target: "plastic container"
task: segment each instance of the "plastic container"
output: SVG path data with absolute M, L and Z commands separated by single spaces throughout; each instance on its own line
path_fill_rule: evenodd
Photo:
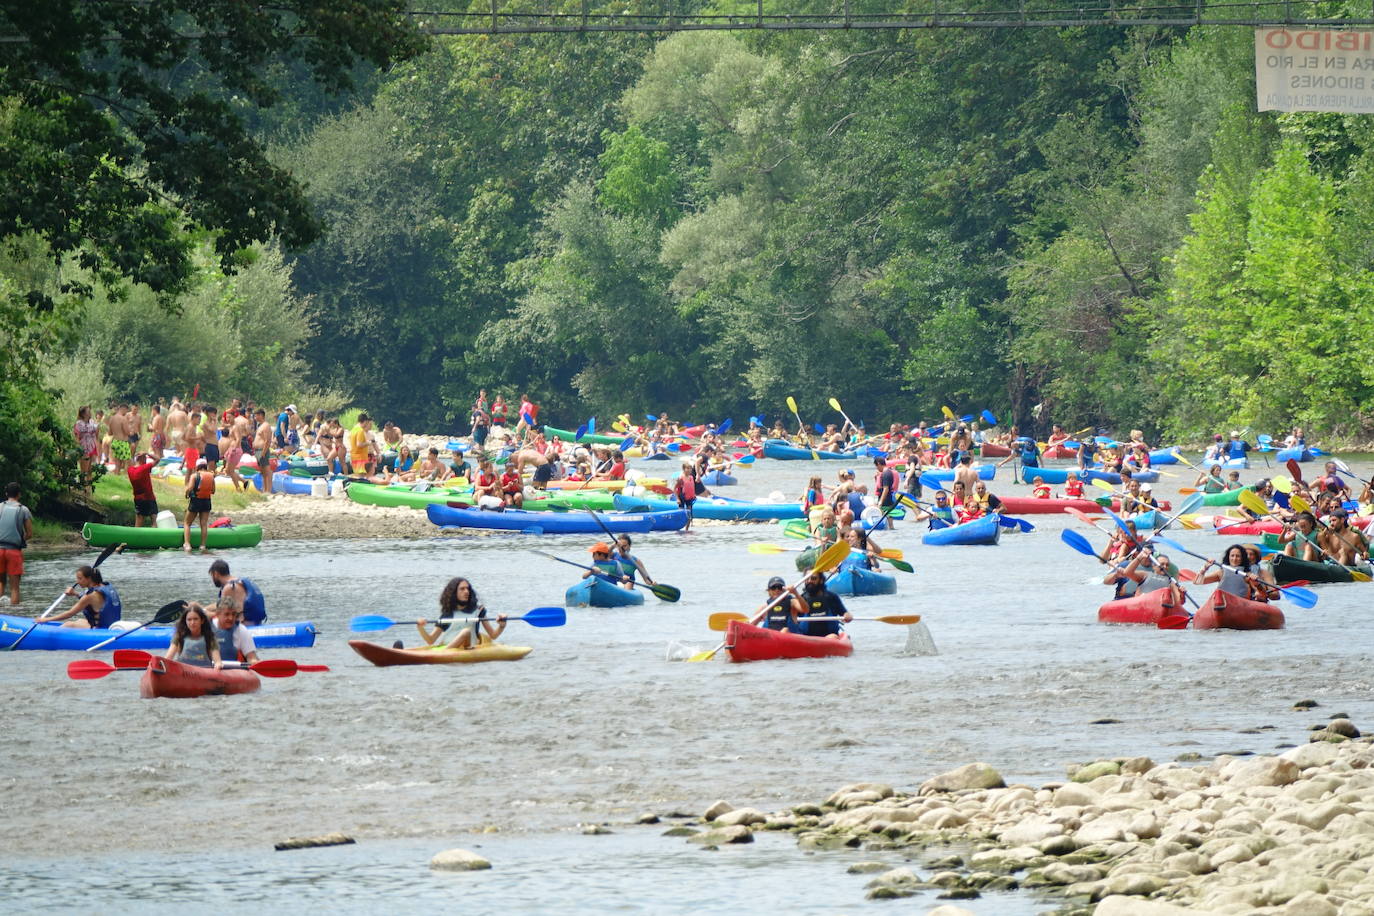
M 172 529 L 179 527 L 175 514 L 170 510 L 161 510 L 156 517 L 155 524 L 158 528 Z
M 324 498 L 329 496 L 329 487 L 328 480 L 323 477 L 316 477 L 311 480 L 311 494 L 312 498 Z

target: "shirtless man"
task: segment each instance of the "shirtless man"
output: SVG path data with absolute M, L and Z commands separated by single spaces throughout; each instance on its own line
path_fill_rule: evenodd
M 528 465 L 534 468 L 532 483 L 535 488 L 540 490 L 547 489 L 547 484 L 552 478 L 553 468 L 546 456 L 535 448 L 524 448 L 515 454 L 517 472 L 523 474 L 524 468 Z
M 189 414 L 185 430 L 182 435 L 182 447 L 181 452 L 183 456 L 187 450 L 194 450 L 199 454 L 203 454 L 206 442 L 202 414 L 198 409 Z
M 163 456 L 167 446 L 166 429 L 167 417 L 163 414 L 161 406 L 156 404 L 151 407 L 152 415 L 149 421 L 149 431 L 151 436 L 150 449 L 152 456 L 160 460 Z
M 1342 508 L 1332 512 L 1328 519 L 1328 528 L 1317 538 L 1320 545 L 1339 563 L 1344 566 L 1366 565 L 1369 555 L 1369 547 L 1368 542 L 1362 533 L 1349 525 L 1346 510 Z
M 185 408 L 178 399 L 174 398 L 166 418 L 166 426 L 170 447 L 181 454 L 189 422 L 189 416 Z
M 240 413 L 233 416 L 229 426 L 229 434 L 245 453 L 253 453 L 254 425 L 249 416 Z
M 964 483 L 964 492 L 972 494 L 979 479 L 977 471 L 972 466 L 972 454 L 965 453 L 961 457 L 955 472 L 955 481 Z
M 140 413 L 139 404 L 133 404 L 126 419 L 131 453 L 130 459 L 131 463 L 134 457 L 142 452 L 141 441 L 145 427 L 145 423 Z
M 272 450 L 273 426 L 266 420 L 266 411 L 259 407 L 255 412 L 254 417 L 257 424 L 252 443 L 252 449 L 263 483 L 263 493 L 271 496 L 273 479 Z
M 118 474 L 126 470 L 132 457 L 132 452 L 129 447 L 129 426 L 127 420 L 127 405 L 119 404 L 107 419 L 108 434 L 111 438 L 110 447 L 110 456 L 115 464 L 115 473 Z

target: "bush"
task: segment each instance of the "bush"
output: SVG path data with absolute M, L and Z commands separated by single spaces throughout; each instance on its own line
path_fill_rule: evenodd
M 33 381 L 19 377 L 0 378 L 0 426 L 5 432 L 0 438 L 0 485 L 17 480 L 23 489 L 22 500 L 31 507 L 39 506 L 56 498 L 79 484 L 77 460 L 78 449 L 69 424 L 57 417 L 56 396 Z

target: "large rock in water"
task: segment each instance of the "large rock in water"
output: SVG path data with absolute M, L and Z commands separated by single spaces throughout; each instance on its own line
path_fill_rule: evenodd
M 491 863 L 484 858 L 472 852 L 461 849 L 450 849 L 437 854 L 430 860 L 430 868 L 437 870 L 462 871 L 484 870 L 492 867 Z
M 919 787 L 920 794 L 931 794 L 937 792 L 950 792 L 969 789 L 984 789 L 1001 788 L 1005 786 L 1003 779 L 997 771 L 985 762 L 974 762 L 939 775 L 928 780 Z

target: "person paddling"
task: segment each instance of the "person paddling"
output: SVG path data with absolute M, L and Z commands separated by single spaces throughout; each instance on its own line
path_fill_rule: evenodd
M 598 542 L 589 549 L 592 556 L 592 567 L 582 574 L 583 579 L 598 575 L 606 577 L 624 586 L 633 587 L 633 579 L 622 571 L 620 564 L 613 558 L 611 546 L 604 542 Z
M 1283 553 L 1287 556 L 1310 562 L 1322 562 L 1323 556 L 1319 547 L 1320 541 L 1316 533 L 1316 518 L 1311 512 L 1299 512 L 1291 525 L 1285 525 L 1284 531 L 1280 535 L 1279 541 L 1283 548 Z
M 621 575 L 629 578 L 631 586 L 633 585 L 637 574 L 641 575 L 645 584 L 651 586 L 656 584 L 648 573 L 641 560 L 631 553 L 632 540 L 629 534 L 622 533 L 616 536 L 613 557 Z
M 794 587 L 790 589 L 782 577 L 774 576 L 767 582 L 767 598 L 770 606 L 761 624 L 765 629 L 801 633 L 800 617 L 806 613 L 806 606 Z M 789 597 L 783 597 L 783 592 L 790 592 Z
M 841 621 L 845 623 L 852 621 L 852 615 L 848 612 L 840 598 L 827 588 L 825 574 L 820 571 L 813 570 L 806 579 L 801 596 L 804 610 L 799 622 L 800 630 L 804 635 L 815 636 L 838 636 L 841 631 Z M 813 617 L 839 617 L 841 620 L 807 620 Z
M 475 623 L 462 627 L 442 648 L 452 650 L 466 650 L 493 643 L 505 630 L 507 618 L 505 614 L 497 615 L 495 624 L 485 619 L 488 610 L 480 602 L 469 580 L 463 577 L 453 577 L 445 586 L 439 599 L 440 615 L 432 632 L 426 629 L 427 621 L 422 618 L 416 621 L 416 626 L 427 645 L 433 646 L 455 617 L 476 617 Z M 477 633 L 478 623 L 483 633 Z
M 84 564 L 76 570 L 75 577 L 77 585 L 66 589 L 65 594 L 71 596 L 80 596 L 72 608 L 46 619 L 50 621 L 68 620 L 64 627 L 109 629 L 122 618 L 122 608 L 118 592 L 112 584 L 105 582 L 99 569 Z M 77 588 L 84 589 L 78 593 Z
M 1347 511 L 1341 507 L 1331 512 L 1327 520 L 1329 527 L 1319 536 L 1319 543 L 1337 563 L 1348 567 L 1368 565 L 1369 556 L 1369 543 L 1362 533 L 1349 525 Z
M 1220 563 L 1209 559 L 1200 572 L 1196 581 L 1203 583 L 1217 583 L 1219 589 L 1223 592 L 1256 601 L 1267 602 L 1278 597 L 1278 590 L 1272 584 L 1274 580 L 1271 572 L 1263 567 L 1252 565 L 1244 545 L 1234 544 L 1227 547 Z
M 249 579 L 245 577 L 235 578 L 231 576 L 229 566 L 225 560 L 215 560 L 209 568 L 209 574 L 221 597 L 235 598 L 241 608 L 244 622 L 250 626 L 261 626 L 267 619 L 264 596 L 259 588 Z
M 208 615 L 200 604 L 191 602 L 177 621 L 169 647 L 163 657 L 186 664 L 221 669 L 223 664 L 221 653 Z

